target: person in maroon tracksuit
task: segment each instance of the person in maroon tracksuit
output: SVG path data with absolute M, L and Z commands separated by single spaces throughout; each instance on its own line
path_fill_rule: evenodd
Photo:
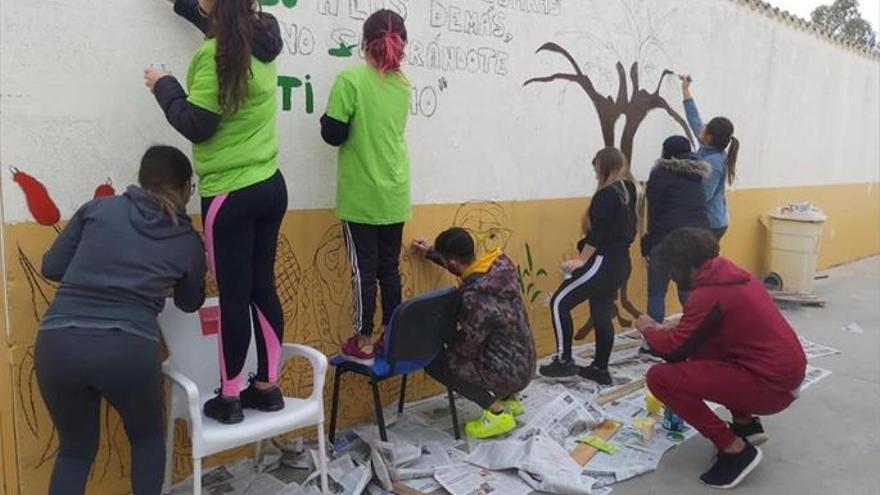
M 741 482 L 760 462 L 763 453 L 754 445 L 767 439 L 757 415 L 776 414 L 787 408 L 796 398 L 805 374 L 806 358 L 797 336 L 759 280 L 732 262 L 720 256 L 717 239 L 709 230 L 685 228 L 672 233 L 652 251 L 652 261 L 659 263 L 662 270 L 681 287 L 691 290 L 680 323 L 663 326 L 644 315 L 635 323 L 653 353 L 668 362 L 651 367 L 647 375 L 647 387 L 662 402 L 715 444 L 719 452 L 713 467 L 701 476 L 701 482 L 716 488 L 732 488 Z M 734 422 L 728 424 L 712 412 L 704 401 L 716 402 L 730 410 Z

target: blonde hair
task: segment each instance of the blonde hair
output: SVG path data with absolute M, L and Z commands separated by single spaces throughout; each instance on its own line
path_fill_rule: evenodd
M 636 198 L 630 198 L 628 189 L 624 187 L 622 201 L 625 206 L 631 201 L 635 201 L 636 224 L 640 226 L 638 230 L 642 230 L 641 219 L 644 215 L 645 205 L 644 194 L 641 187 L 632 175 L 628 159 L 620 150 L 614 147 L 606 147 L 597 152 L 592 162 L 597 174 L 598 183 L 596 193 L 601 190 L 619 181 L 624 180 L 632 182 L 636 191 Z M 589 215 L 585 214 L 582 223 L 583 234 L 588 233 L 591 227 Z

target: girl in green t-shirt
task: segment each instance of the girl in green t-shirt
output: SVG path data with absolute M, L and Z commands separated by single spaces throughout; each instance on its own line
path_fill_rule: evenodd
M 283 397 L 277 386 L 284 326 L 283 311 L 275 288 L 274 265 L 279 230 L 287 208 L 287 188 L 278 167 L 278 145 L 276 132 L 277 90 L 277 66 L 275 61 L 283 46 L 278 23 L 273 16 L 260 12 L 258 0 L 175 0 L 173 9 L 206 33 L 206 41 L 196 50 L 187 75 L 188 94 L 173 76 L 153 69 L 145 71 L 146 84 L 153 92 L 172 126 L 193 142 L 193 152 L 202 205 L 205 240 L 209 265 L 216 277 L 220 296 L 221 324 L 219 333 L 221 392 L 203 406 L 205 415 L 223 423 L 231 424 L 243 421 L 242 408 L 276 412 L 284 407 Z M 254 327 L 258 360 L 256 374 L 243 392 L 244 366 Z
M 382 298 L 382 322 L 384 328 L 401 299 L 401 282 L 399 260 L 404 222 L 410 218 L 410 164 L 405 139 L 412 89 L 400 68 L 408 35 L 403 18 L 391 10 L 379 10 L 364 22 L 362 46 L 367 64 L 343 70 L 337 77 L 331 92 L 325 115 L 321 118 L 322 136 L 327 143 L 339 147 L 336 215 L 342 221 L 353 274 L 355 319 L 354 334 L 342 347 L 342 357 L 361 364 L 372 365 L 375 355 L 372 339 L 378 280 Z

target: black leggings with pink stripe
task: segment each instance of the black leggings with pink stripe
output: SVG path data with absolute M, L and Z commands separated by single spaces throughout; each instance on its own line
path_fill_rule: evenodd
M 243 189 L 211 198 L 202 198 L 202 208 L 209 265 L 216 276 L 220 299 L 221 323 L 219 332 L 221 389 L 224 396 L 237 397 L 243 385 L 244 367 L 250 343 L 253 323 L 258 358 L 257 381 L 276 382 L 279 369 L 284 326 L 282 309 L 275 286 L 274 267 L 279 231 L 287 206 L 287 188 L 280 170 L 271 178 Z

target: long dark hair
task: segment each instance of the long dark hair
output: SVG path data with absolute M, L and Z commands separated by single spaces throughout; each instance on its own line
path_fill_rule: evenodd
M 727 178 L 728 184 L 732 184 L 736 177 L 736 165 L 740 144 L 738 139 L 733 136 L 734 132 L 734 125 L 728 118 L 722 117 L 715 117 L 706 125 L 706 131 L 710 138 L 709 146 L 722 150 L 729 148 L 727 162 Z
M 365 22 L 363 28 L 363 49 L 377 65 L 377 69 L 382 73 L 399 71 L 404 55 L 404 51 L 407 40 L 407 32 L 403 18 L 395 12 L 387 9 L 382 9 L 372 14 Z
M 211 34 L 216 38 L 217 48 L 215 58 L 219 87 L 218 95 L 220 108 L 224 113 L 237 111 L 248 95 L 248 81 L 251 75 L 250 65 L 252 52 L 251 41 L 257 28 L 259 5 L 256 0 L 218 0 L 215 4 L 210 16 Z
M 193 172 L 191 164 L 186 155 L 177 148 L 170 146 L 157 145 L 149 148 L 142 157 L 138 177 L 138 181 L 141 187 L 160 205 L 164 212 L 170 216 L 173 223 L 178 226 L 178 215 L 185 207 L 186 201 L 189 197 Z

